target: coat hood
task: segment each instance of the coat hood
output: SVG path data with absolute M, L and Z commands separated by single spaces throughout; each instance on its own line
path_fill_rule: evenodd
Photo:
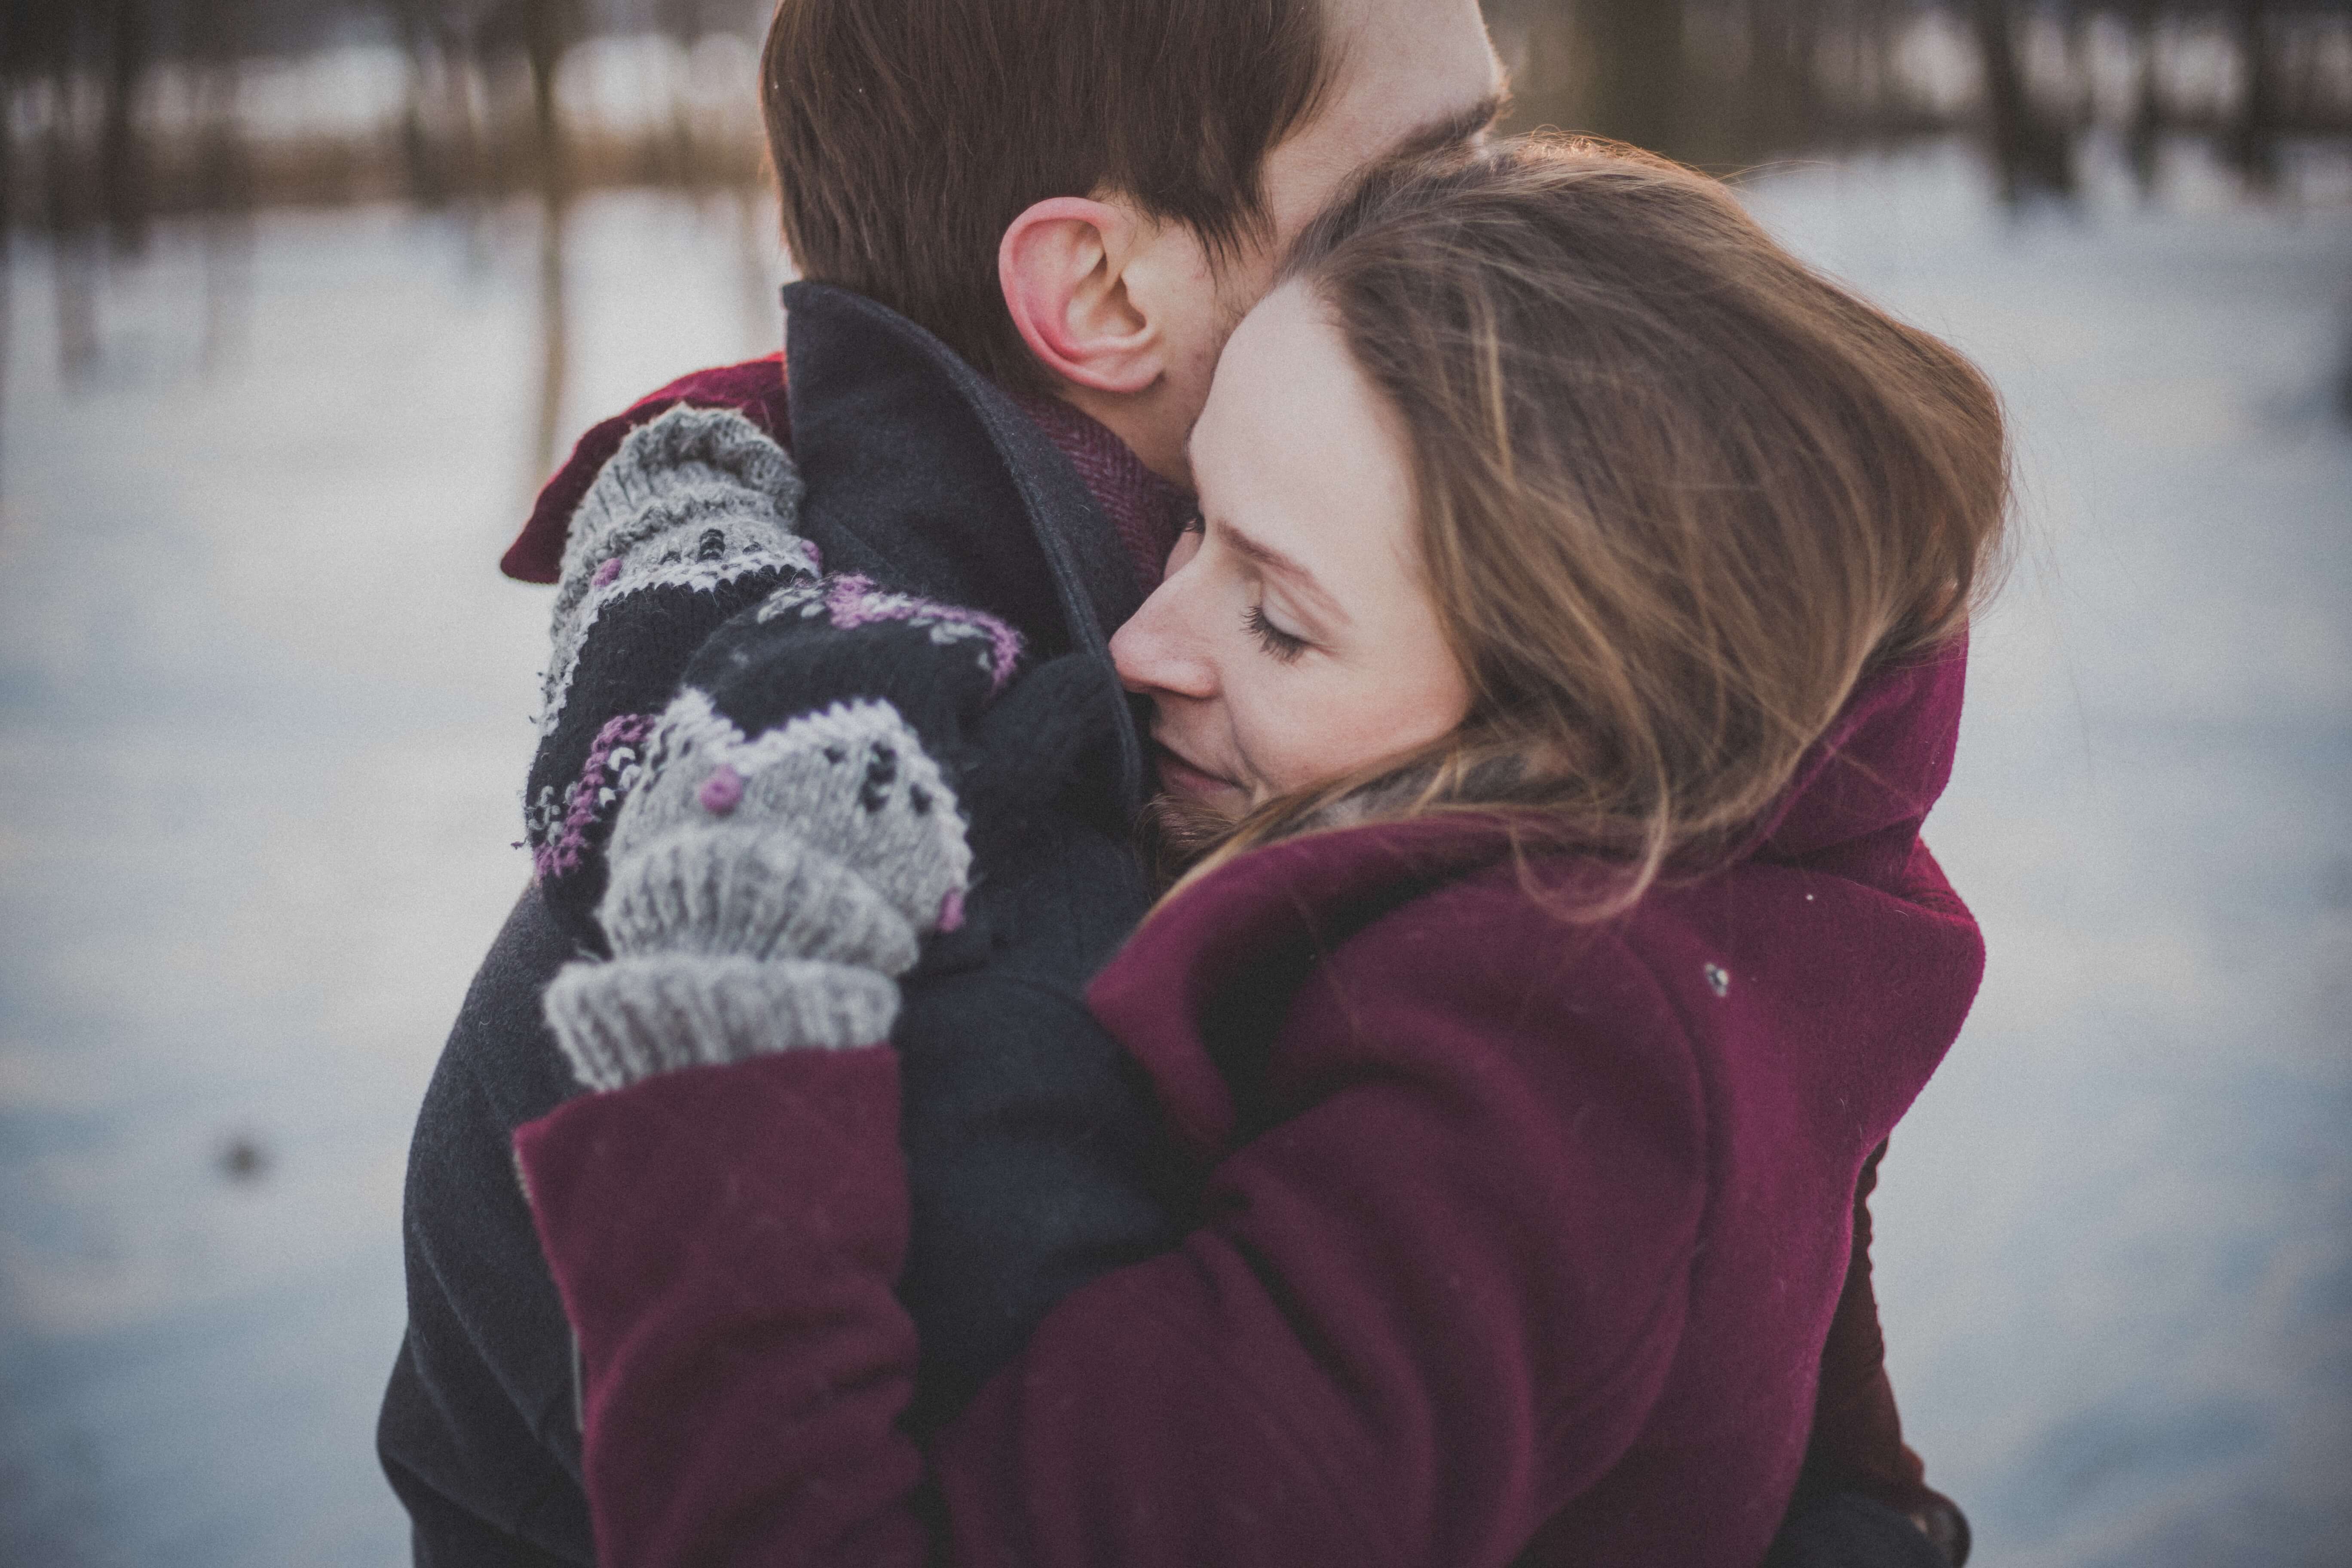
M 1900 859 L 1950 779 L 1965 686 L 1967 639 L 1965 633 L 1917 660 L 1885 670 L 1861 683 L 1827 731 L 1808 750 L 1777 806 L 1765 816 L 1741 854 L 1776 862 L 1806 861 L 1843 847 L 1876 846 Z

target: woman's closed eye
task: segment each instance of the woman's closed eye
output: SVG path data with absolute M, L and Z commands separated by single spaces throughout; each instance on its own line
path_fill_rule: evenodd
M 1294 661 L 1312 646 L 1308 640 L 1287 631 L 1274 623 L 1265 614 L 1262 605 L 1251 606 L 1243 618 L 1245 629 L 1258 640 L 1269 655 L 1285 663 Z

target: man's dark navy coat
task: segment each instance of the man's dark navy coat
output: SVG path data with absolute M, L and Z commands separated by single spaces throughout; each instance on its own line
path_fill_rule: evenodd
M 1020 1344 L 1047 1307 L 1086 1279 L 1166 1245 L 1171 1234 L 1150 1184 L 1155 1124 L 1139 1080 L 1083 1005 L 1082 988 L 1139 917 L 1148 891 L 1126 841 L 1143 778 L 1139 736 L 1116 689 L 1105 637 L 1139 601 L 1132 567 L 1077 474 L 1015 405 L 919 329 L 862 298 L 820 285 L 788 289 L 790 395 L 772 360 L 687 379 L 591 432 L 545 497 L 518 575 L 551 563 L 564 516 L 627 429 L 681 402 L 735 406 L 788 444 L 807 487 L 800 521 L 831 571 L 864 573 L 890 587 L 990 612 L 1018 628 L 1034 661 L 1072 654 L 1099 664 L 1107 698 L 1088 709 L 1092 760 L 1052 808 L 973 825 L 980 875 L 962 931 L 935 945 L 909 978 L 895 1041 L 903 1060 L 918 1256 L 900 1292 L 925 1330 L 921 1423 L 953 1408 Z M 378 1448 L 413 1519 L 421 1564 L 590 1563 L 594 1559 L 583 1489 L 571 1336 L 512 1168 L 511 1132 L 580 1091 L 539 1013 L 544 986 L 577 950 L 534 888 L 516 906 L 469 991 L 425 1100 L 412 1147 L 404 1210 L 411 1319 L 382 1411 Z

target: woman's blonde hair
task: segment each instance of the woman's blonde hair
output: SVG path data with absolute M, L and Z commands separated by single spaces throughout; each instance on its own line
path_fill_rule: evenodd
M 1866 672 L 1927 654 L 1958 632 L 1993 574 L 2007 511 L 2009 461 L 1999 402 L 1982 374 L 1948 345 L 1859 300 L 1795 260 L 1715 180 L 1628 147 L 1554 136 L 1377 169 L 1299 239 L 1283 274 L 1321 301 L 1367 379 L 1402 417 L 1417 489 L 1420 552 L 1429 588 L 1473 698 L 1463 726 L 1410 758 L 1265 805 L 1215 837 L 1207 862 L 1319 825 L 1501 807 L 1519 844 L 1589 850 L 1617 870 L 1576 912 L 1596 918 L 1627 907 L 1665 870 L 1704 871 L 1766 812 Z

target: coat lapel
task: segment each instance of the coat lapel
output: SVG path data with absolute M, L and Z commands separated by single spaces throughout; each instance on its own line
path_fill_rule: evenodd
M 1018 626 L 1038 661 L 1075 651 L 1116 683 L 1107 639 L 1141 601 L 1118 536 L 1068 463 L 1014 403 L 922 328 L 868 299 L 829 285 L 799 282 L 784 289 L 793 451 L 807 487 L 801 521 L 832 572 L 863 572 L 929 597 L 985 610 Z M 1144 762 L 1140 736 L 1125 702 L 1116 703 L 1117 787 L 1122 815 L 1131 816 L 1143 800 Z

